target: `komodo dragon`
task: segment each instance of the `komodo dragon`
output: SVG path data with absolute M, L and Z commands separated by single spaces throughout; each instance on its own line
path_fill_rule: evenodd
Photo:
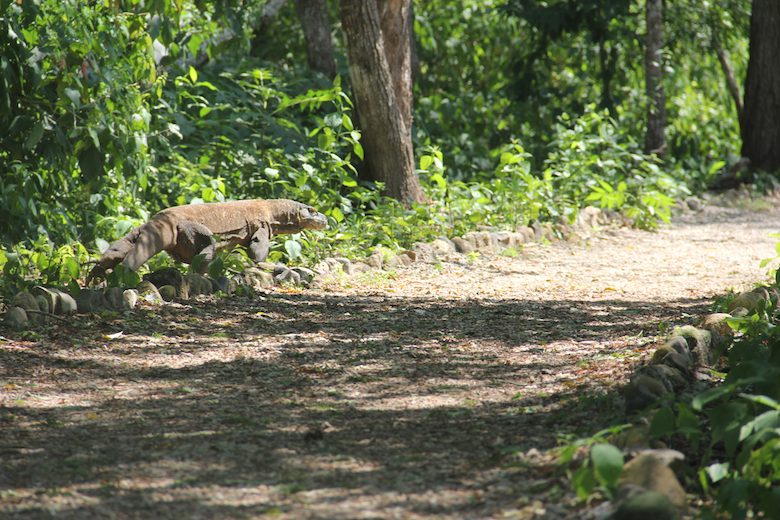
M 293 234 L 306 229 L 320 230 L 327 228 L 327 217 L 311 207 L 291 200 L 281 199 L 255 199 L 240 201 L 186 205 L 167 208 L 154 215 L 148 222 L 133 229 L 127 235 L 111 244 L 88 275 L 86 282 L 87 287 L 93 280 L 105 278 L 105 271 L 121 263 L 128 269 L 135 271 L 148 260 L 164 250 L 179 262 L 190 263 L 197 254 L 206 254 L 200 270 L 204 272 L 217 251 L 224 248 L 230 249 L 239 245 L 247 249 L 249 258 L 255 261 L 263 261 L 268 257 L 270 240 L 275 234 Z

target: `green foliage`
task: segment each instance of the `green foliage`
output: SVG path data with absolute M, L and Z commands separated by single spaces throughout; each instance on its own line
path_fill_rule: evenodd
M 693 400 L 688 411 L 690 417 L 694 412 L 703 413 L 708 417 L 711 432 L 708 448 L 700 471 L 700 481 L 705 490 L 713 490 L 719 507 L 737 519 L 761 512 L 777 519 L 777 487 L 780 482 L 780 466 L 777 462 L 780 433 L 780 391 L 776 383 L 780 375 L 780 330 L 776 323 L 778 307 L 777 301 L 760 300 L 757 311 L 746 317 L 728 319 L 729 325 L 741 334 L 728 351 L 727 358 L 731 368 L 722 385 L 702 393 Z M 713 450 L 717 445 L 723 448 L 725 456 L 719 460 L 712 461 Z M 698 430 L 698 434 L 706 433 L 700 428 L 691 427 L 690 431 Z
M 9 299 L 20 291 L 29 290 L 36 285 L 48 285 L 67 286 L 74 289 L 79 286 L 76 282 L 81 276 L 81 266 L 89 256 L 86 250 L 81 244 L 68 245 L 55 248 L 51 243 L 44 240 L 40 240 L 29 248 L 19 245 L 11 249 L 0 248 L 0 298 Z
M 605 442 L 607 438 L 630 426 L 624 425 L 603 430 L 590 437 L 578 439 L 568 443 L 560 452 L 559 464 L 567 466 L 573 461 L 575 456 L 583 448 L 588 448 L 588 455 L 574 470 L 570 475 L 573 487 L 581 501 L 585 501 L 598 489 L 608 498 L 613 500 L 616 496 L 618 484 L 623 468 L 623 456 L 619 449 Z

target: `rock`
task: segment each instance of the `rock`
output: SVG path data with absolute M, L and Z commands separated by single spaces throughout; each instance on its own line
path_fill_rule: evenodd
M 662 364 L 669 366 L 679 371 L 686 380 L 690 380 L 691 376 L 690 372 L 687 367 L 688 363 L 683 355 L 676 352 L 674 352 L 666 355 L 662 360 Z
M 4 322 L 16 329 L 26 329 L 29 325 L 29 319 L 27 313 L 23 308 L 15 306 L 11 306 L 5 314 Z
M 361 262 L 355 262 L 348 265 L 344 272 L 349 276 L 354 276 L 354 275 L 367 272 L 371 270 L 371 266 L 365 263 Z
M 758 306 L 758 300 L 765 299 L 765 295 L 751 291 L 741 293 L 733 300 L 729 304 L 727 309 L 728 313 L 732 313 L 733 310 L 740 307 L 744 308 L 751 312 L 756 310 Z
M 41 311 L 35 296 L 29 292 L 23 291 L 16 294 L 11 304 L 13 307 L 22 308 L 25 312 L 25 319 L 34 324 L 42 322 L 44 317 L 42 315 L 32 312 L 28 314 L 26 311 Z
M 524 239 L 524 243 L 531 243 L 535 242 L 535 231 L 531 228 L 527 226 L 518 226 L 515 230 L 516 233 L 523 235 Z
M 406 251 L 399 254 L 398 257 L 401 261 L 404 266 L 408 266 L 410 265 L 415 261 L 416 257 L 413 252 L 407 251 Z
M 683 356 L 688 364 L 692 363 L 693 359 L 687 340 L 681 336 L 676 336 L 668 339 L 664 345 L 670 347 Z
M 464 254 L 469 254 L 475 252 L 476 250 L 475 246 L 471 243 L 461 237 L 455 237 L 451 240 L 455 246 L 456 252 Z
M 704 317 L 698 325 L 699 328 L 718 331 L 722 336 L 727 337 L 732 336 L 734 331 L 725 320 L 728 318 L 732 318 L 732 315 L 727 313 L 713 313 Z
M 171 285 L 164 285 L 158 288 L 159 293 L 162 299 L 167 302 L 171 302 L 175 300 L 179 294 L 175 287 Z
M 454 243 L 451 239 L 447 237 L 442 235 L 436 239 L 441 240 L 447 243 L 449 247 L 449 254 L 457 251 Z
M 673 347 L 667 344 L 664 344 L 655 350 L 651 359 L 651 364 L 655 365 L 660 363 L 666 355 L 677 352 Z
M 315 274 L 322 275 L 326 274 L 330 272 L 331 268 L 330 264 L 326 261 L 323 260 L 314 266 L 312 269 L 315 273 Z
M 624 397 L 625 399 L 626 412 L 630 414 L 641 411 L 652 405 L 667 395 L 671 389 L 667 389 L 662 381 L 655 377 L 640 373 L 636 373 L 631 376 L 630 382 L 626 389 Z
M 685 375 L 691 376 L 688 371 L 684 366 L 685 373 L 670 365 L 665 363 L 661 364 L 652 366 L 652 370 L 656 372 L 658 379 L 665 383 L 667 387 L 670 386 L 675 391 L 680 391 L 684 389 L 688 386 L 688 380 Z M 668 354 L 672 356 L 676 354 Z
M 456 249 L 453 242 L 448 239 L 437 238 L 429 244 L 435 253 L 436 256 L 446 256 L 456 252 Z
M 124 308 L 130 309 L 134 309 L 136 307 L 139 297 L 138 292 L 134 289 L 128 289 L 123 292 L 123 297 L 125 301 Z
M 663 494 L 655 492 L 644 492 L 635 495 L 620 503 L 617 509 L 611 516 L 611 520 L 677 520 L 681 517 L 670 500 Z
M 394 254 L 387 259 L 384 268 L 391 270 L 411 264 L 411 261 L 404 255 L 396 255 Z M 404 258 L 405 258 L 408 263 L 404 263 Z
M 212 285 L 212 293 L 219 293 L 217 292 L 227 293 L 227 291 L 229 280 L 226 275 L 222 275 L 216 280 L 212 278 L 208 278 Z
M 166 267 L 144 275 L 143 280 L 149 281 L 159 289 L 166 285 L 172 286 L 176 292 L 176 297 L 182 300 L 189 300 L 189 287 L 182 273 L 176 267 Z
M 596 228 L 599 224 L 604 223 L 604 216 L 601 210 L 592 206 L 587 206 L 578 213 L 577 226 L 589 232 L 592 228 Z
M 684 198 L 684 202 L 691 211 L 699 212 L 703 210 L 703 201 L 696 197 L 692 196 L 685 199 Z
M 235 286 L 229 287 L 229 294 L 233 294 L 241 283 L 246 285 L 254 290 L 260 290 L 274 285 L 274 275 L 266 271 L 254 267 L 250 267 L 243 270 L 240 275 L 241 279 L 236 281 Z
M 41 296 L 46 299 L 49 305 L 49 312 L 59 315 L 73 314 L 77 312 L 78 308 L 76 301 L 72 296 L 55 288 L 50 288 L 37 286 L 32 289 L 33 296 Z
M 79 292 L 77 300 L 77 308 L 79 313 L 91 313 L 100 314 L 110 309 L 111 305 L 102 291 L 98 289 L 85 288 Z
M 158 305 L 163 303 L 163 299 L 155 285 L 151 282 L 147 280 L 142 280 L 135 288 L 140 298 L 148 303 Z
M 104 292 L 104 296 L 110 308 L 117 311 L 126 310 L 124 306 L 125 302 L 123 293 L 124 293 L 123 289 L 119 287 L 113 287 L 108 289 Z
M 690 325 L 679 327 L 674 329 L 671 334 L 669 339 L 677 337 L 684 337 L 696 363 L 709 366 L 714 362 L 714 350 L 717 349 L 724 340 L 722 336 L 713 330 L 700 329 Z
M 35 296 L 35 298 L 38 305 L 40 311 L 48 313 L 52 312 L 51 311 L 48 306 L 48 300 L 41 295 Z
M 687 504 L 685 492 L 672 470 L 663 459 L 646 452 L 644 452 L 625 464 L 620 480 L 620 487 L 630 484 L 639 486 L 650 491 L 662 494 L 672 503 L 679 514 L 685 514 L 687 510 Z
M 543 233 L 541 224 L 538 220 L 534 220 L 536 221 L 532 222 L 530 227 L 533 229 L 534 233 L 534 241 L 539 242 L 543 237 Z
M 183 276 L 188 287 L 189 296 L 213 294 L 214 290 L 211 279 L 204 276 L 198 273 L 189 273 Z
M 377 269 L 381 269 L 383 265 L 384 260 L 381 250 L 375 249 L 373 253 L 369 257 L 365 259 L 364 263 L 365 263 L 373 268 Z
M 416 256 L 416 261 L 435 262 L 437 259 L 436 251 L 428 244 L 418 242 L 414 244 L 413 249 Z

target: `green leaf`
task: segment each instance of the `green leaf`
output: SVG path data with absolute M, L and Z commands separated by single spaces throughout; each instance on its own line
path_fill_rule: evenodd
M 364 158 L 364 154 L 362 145 L 358 142 L 357 141 L 354 145 L 353 149 L 356 156 L 357 155 L 362 161 Z
M 292 260 L 294 260 L 301 256 L 302 251 L 302 247 L 300 243 L 294 240 L 286 240 L 285 243 L 285 250 L 287 251 L 288 257 Z
M 650 434 L 657 437 L 674 433 L 675 429 L 675 422 L 674 415 L 671 409 L 667 407 L 662 407 L 657 411 L 652 420 L 650 428 Z
M 36 146 L 43 136 L 44 130 L 43 123 L 40 121 L 38 121 L 33 128 L 31 132 L 25 141 L 24 146 L 26 150 L 31 150 Z
M 217 255 L 210 263 L 208 267 L 208 273 L 211 278 L 215 280 L 222 276 L 224 267 L 224 263 L 221 257 Z
M 190 79 L 193 84 L 197 82 L 198 74 L 195 68 L 191 66 L 190 66 L 188 74 Z
M 63 260 L 63 264 L 64 270 L 67 274 L 69 276 L 74 279 L 79 277 L 80 271 L 80 267 L 78 263 L 73 257 L 68 257 Z
M 728 476 L 730 467 L 729 463 L 717 463 L 711 465 L 705 469 L 706 473 L 709 477 L 713 483 L 716 483 L 724 478 Z
M 190 272 L 200 272 L 202 264 L 205 261 L 206 255 L 202 253 L 201 254 L 195 255 L 190 263 L 190 267 L 189 268 Z
M 427 156 L 423 156 L 420 160 L 420 169 L 423 170 L 427 170 L 433 162 L 433 157 L 426 155 Z
M 594 473 L 591 468 L 586 465 L 582 465 L 574 471 L 572 478 L 572 484 L 576 493 L 580 500 L 585 501 L 592 493 L 595 487 L 595 478 Z
M 595 444 L 591 449 L 591 458 L 597 479 L 604 485 L 611 489 L 616 488 L 623 469 L 623 456 L 618 448 L 609 444 Z

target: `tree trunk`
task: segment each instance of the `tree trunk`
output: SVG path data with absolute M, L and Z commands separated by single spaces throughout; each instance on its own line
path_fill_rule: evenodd
M 753 0 L 750 33 L 750 44 L 748 68 L 745 86 L 743 117 L 741 121 L 742 155 L 750 159 L 752 166 L 770 173 L 774 173 L 780 170 L 780 2 L 776 0 Z
M 414 202 L 427 202 L 415 171 L 411 135 L 412 113 L 411 61 L 408 17 L 410 13 L 408 0 L 340 0 L 340 12 L 345 37 L 354 101 L 362 134 L 361 142 L 365 152 L 366 175 L 370 180 L 385 183 L 385 195 L 400 201 L 408 208 Z
M 739 122 L 742 118 L 743 106 L 740 90 L 727 56 L 719 39 L 716 36 L 713 40 L 713 46 L 720 62 L 723 71 L 726 78 L 726 82 L 732 97 L 734 99 Z
M 647 116 L 647 128 L 645 144 L 645 153 L 655 153 L 662 159 L 666 150 L 665 135 L 665 100 L 662 79 L 662 49 L 663 45 L 662 32 L 662 0 L 646 0 L 646 24 L 647 28 L 646 41 L 646 92 L 649 102 Z
M 331 25 L 327 9 L 327 3 L 323 0 L 294 0 L 293 3 L 302 27 L 307 45 L 308 59 L 309 68 L 325 75 L 332 80 L 337 73 L 336 63 L 333 52 L 333 46 L 330 29 Z

